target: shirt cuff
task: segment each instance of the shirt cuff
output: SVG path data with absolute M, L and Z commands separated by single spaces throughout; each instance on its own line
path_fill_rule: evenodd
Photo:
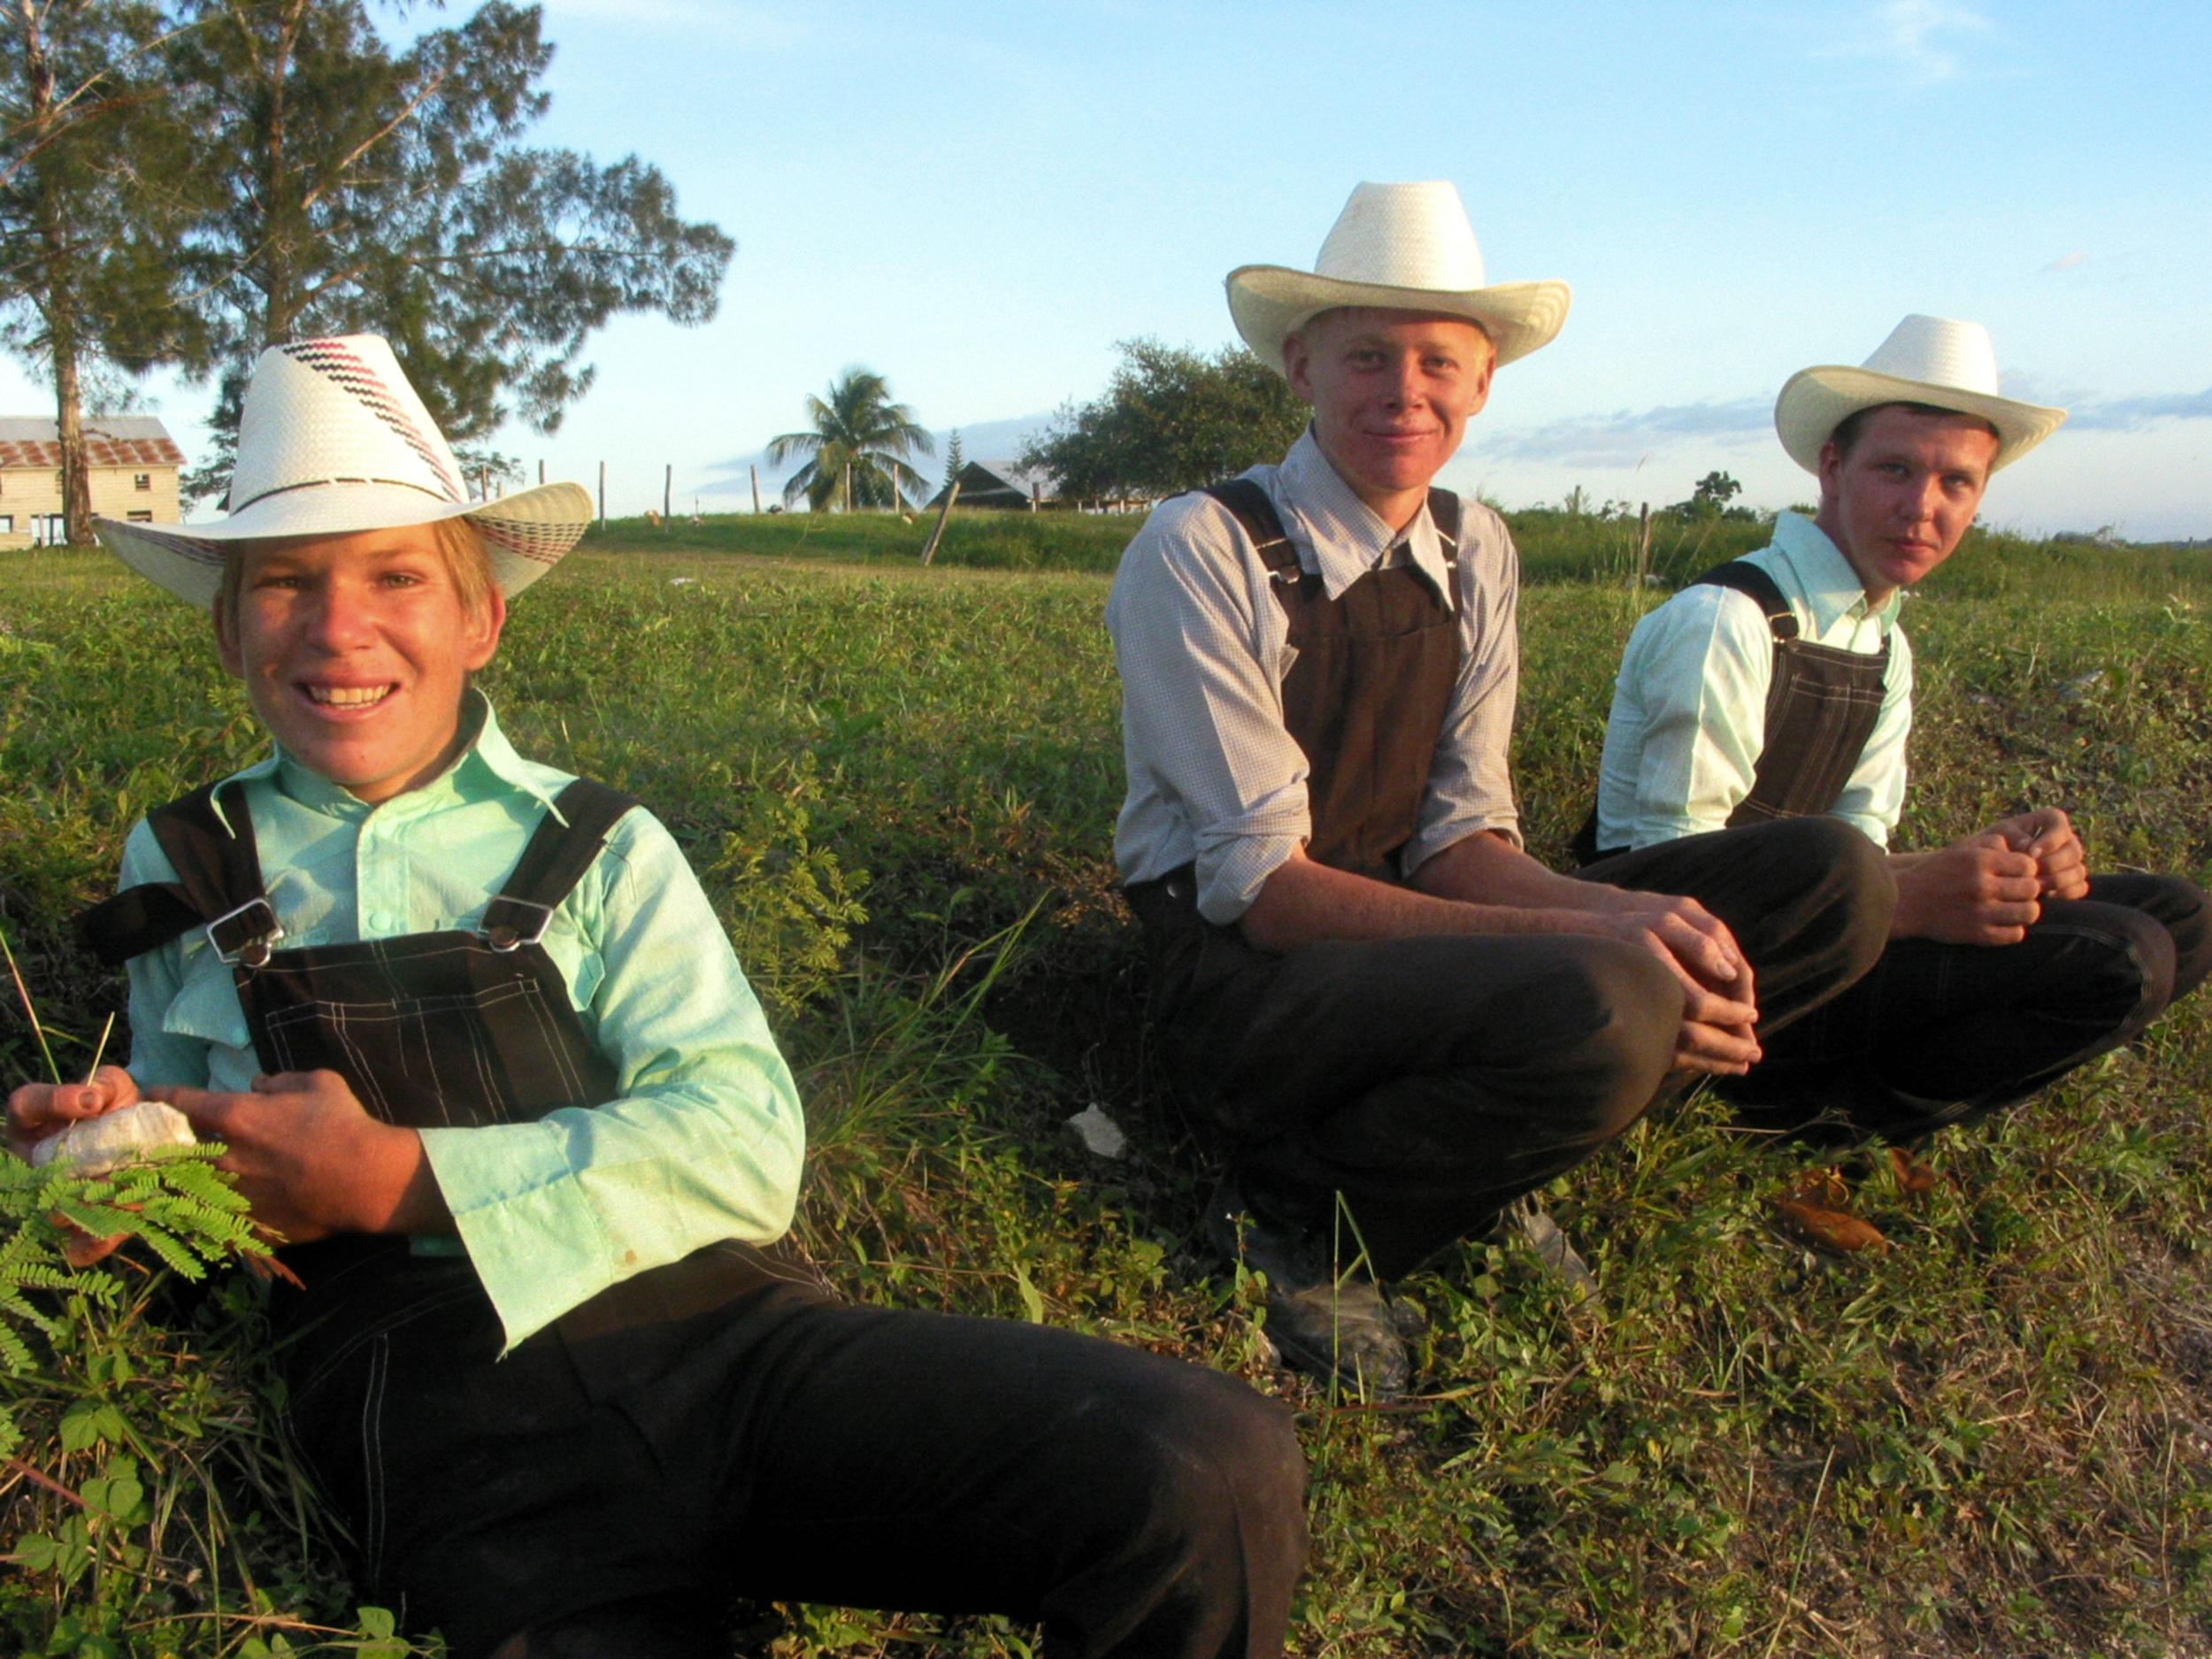
M 548 1124 L 532 1123 L 461 1128 L 427 1128 L 419 1131 L 432 1170 L 475 1271 L 503 1325 L 509 1348 L 616 1281 L 611 1247 L 570 1164 L 561 1135 Z
M 1218 926 L 1233 925 L 1250 907 L 1269 878 L 1295 855 L 1305 840 L 1304 835 L 1285 834 L 1236 836 L 1199 851 L 1195 862 L 1199 912 L 1205 920 Z
M 1488 833 L 1499 836 L 1517 850 L 1526 850 L 1517 815 L 1459 818 L 1418 832 L 1400 853 L 1400 878 L 1409 880 L 1427 860 L 1478 833 Z

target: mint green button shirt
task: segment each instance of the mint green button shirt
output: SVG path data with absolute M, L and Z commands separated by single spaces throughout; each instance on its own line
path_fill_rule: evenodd
M 1725 826 L 1730 815 L 1750 792 L 1763 743 L 1775 644 L 1761 606 L 1749 595 L 1709 584 L 1686 588 L 1639 622 L 1624 651 L 1608 725 L 1598 794 L 1598 846 L 1606 849 L 1638 849 Z M 1902 593 L 1870 610 L 1863 586 L 1843 554 L 1809 518 L 1785 511 L 1777 516 L 1772 542 L 1747 558 L 1770 574 L 1789 603 L 1807 641 L 1870 656 L 1892 641 L 1881 706 L 1861 757 L 1831 810 L 1886 848 L 1901 811 L 1911 713 L 1912 655 L 1896 621 Z
M 431 1167 L 460 1237 L 415 1240 L 419 1252 L 466 1251 L 513 1344 L 610 1285 L 726 1238 L 765 1244 L 789 1226 L 803 1154 L 803 1122 L 795 1085 L 716 915 L 666 828 L 641 808 L 625 816 L 540 941 L 563 975 L 586 1033 L 614 1064 L 618 1098 L 524 1123 L 419 1131 Z M 285 949 L 475 926 L 571 774 L 518 757 L 481 698 L 482 727 L 461 757 L 436 780 L 373 807 L 279 752 L 236 776 L 244 782 L 268 894 L 286 930 Z M 197 930 L 130 963 L 131 1071 L 140 1083 L 244 1090 L 261 1069 L 229 969 Z M 142 820 L 126 844 L 123 886 L 174 880 L 171 864 Z

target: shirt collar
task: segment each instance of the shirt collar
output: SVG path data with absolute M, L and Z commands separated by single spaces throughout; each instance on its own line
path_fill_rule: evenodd
M 1302 562 L 1320 575 L 1325 595 L 1333 601 L 1362 576 L 1386 563 L 1390 550 L 1402 540 L 1416 567 L 1440 597 L 1449 600 L 1449 574 L 1441 539 L 1425 502 L 1401 536 L 1346 483 L 1322 451 L 1310 426 L 1294 443 L 1275 476 L 1275 501 L 1286 529 Z
M 420 787 L 373 806 L 295 759 L 278 744 L 270 756 L 234 775 L 238 782 L 272 777 L 281 793 L 308 808 L 356 822 L 380 808 L 406 816 L 473 795 L 488 794 L 502 787 L 527 795 L 552 808 L 554 797 L 541 787 L 503 731 L 489 700 L 480 691 L 471 689 L 464 713 L 478 722 L 473 734 L 452 764 Z M 220 791 L 214 798 L 218 815 L 221 817 Z
M 1862 580 L 1840 550 L 1811 518 L 1787 511 L 1777 514 L 1772 543 L 1787 560 L 1813 620 L 1816 638 L 1824 634 L 1840 621 L 1872 617 L 1886 629 L 1895 623 L 1904 590 L 1894 592 L 1879 608 L 1869 606 Z

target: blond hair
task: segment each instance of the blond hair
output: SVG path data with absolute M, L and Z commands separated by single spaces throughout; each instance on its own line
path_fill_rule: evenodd
M 483 616 L 495 584 L 488 549 L 477 527 L 464 516 L 432 521 L 429 526 L 444 567 L 453 583 L 465 615 L 473 619 Z M 242 560 L 234 554 L 225 560 L 218 588 L 212 603 L 219 626 L 235 628 L 242 580 Z M 273 539 L 294 544 L 326 539 L 317 535 Z

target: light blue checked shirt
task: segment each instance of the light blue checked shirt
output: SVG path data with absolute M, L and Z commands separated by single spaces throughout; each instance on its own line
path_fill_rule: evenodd
M 514 1344 L 608 1286 L 722 1239 L 767 1243 L 788 1227 L 803 1155 L 803 1122 L 795 1085 L 719 922 L 672 837 L 648 811 L 625 816 L 540 941 L 562 973 L 586 1033 L 615 1065 L 620 1098 L 531 1122 L 419 1132 L 464 1247 Z M 481 699 L 483 725 L 468 750 L 439 779 L 373 808 L 281 753 L 242 772 L 270 896 L 292 949 L 474 926 L 570 775 L 518 757 Z M 197 930 L 130 963 L 131 1071 L 140 1083 L 244 1090 L 260 1069 L 230 970 Z M 126 845 L 122 885 L 174 880 L 174 871 L 143 821 Z M 418 1251 L 451 1251 L 452 1240 L 424 1238 Z
M 1766 702 L 1771 682 L 1774 643 L 1763 611 L 1751 596 L 1712 584 L 1687 587 L 1639 623 L 1623 656 L 1601 764 L 1597 845 L 1603 849 L 1639 849 L 1724 826 L 1750 790 L 1765 740 Z M 1865 748 L 1832 810 L 1886 848 L 1900 816 L 1906 782 L 1906 749 L 1911 715 L 1912 660 L 1905 637 L 1895 626 L 1902 593 L 1873 610 L 1849 562 L 1811 518 L 1785 511 L 1778 515 L 1772 542 L 1747 557 L 1773 578 L 1797 618 L 1801 640 L 1865 655 L 1878 653 L 1886 635 L 1893 642 L 1881 707 Z

